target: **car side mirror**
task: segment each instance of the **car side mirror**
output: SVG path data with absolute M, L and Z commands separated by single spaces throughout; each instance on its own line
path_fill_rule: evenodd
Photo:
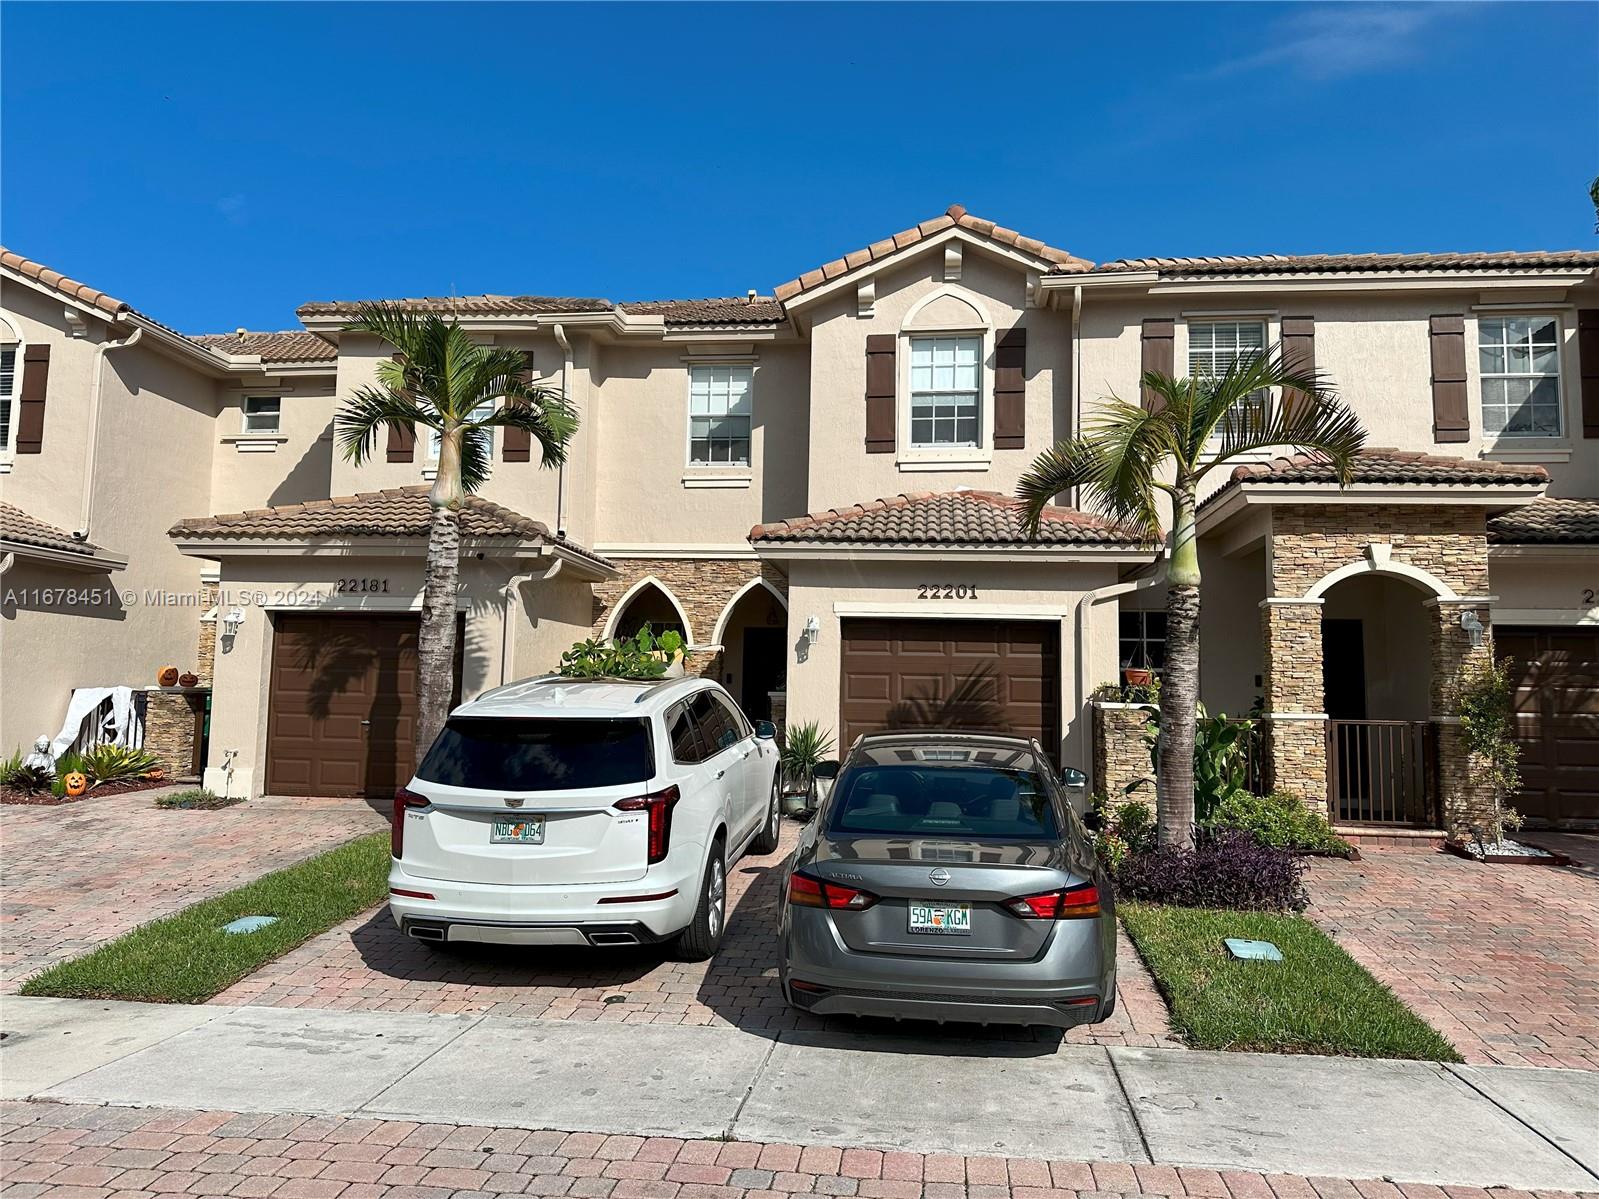
M 765 740 L 776 740 L 776 727 L 773 722 L 765 720 L 757 720 L 754 725 L 755 734 L 757 738 Z
M 836 760 L 826 760 L 816 764 L 811 773 L 814 778 L 832 780 L 836 779 L 840 771 L 841 763 Z
M 1088 780 L 1086 774 L 1078 768 L 1066 767 L 1062 772 L 1062 780 L 1064 785 L 1069 788 L 1081 788 L 1086 786 Z

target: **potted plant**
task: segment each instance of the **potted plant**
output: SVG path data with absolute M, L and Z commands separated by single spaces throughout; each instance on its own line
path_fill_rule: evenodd
M 790 815 L 798 815 L 811 808 L 813 800 L 815 768 L 831 754 L 834 744 L 833 736 L 822 731 L 818 722 L 810 721 L 790 727 L 786 732 L 779 761 L 785 780 L 782 801 L 783 810 Z
M 1154 677 L 1153 672 L 1147 669 L 1129 667 L 1123 670 L 1124 683 L 1129 687 L 1147 687 L 1151 685 Z

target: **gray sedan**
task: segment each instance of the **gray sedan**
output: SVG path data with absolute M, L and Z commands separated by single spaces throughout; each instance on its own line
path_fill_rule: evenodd
M 790 1005 L 813 1013 L 1063 1027 L 1099 1022 L 1111 1016 L 1115 1005 L 1115 923 L 1110 885 L 1039 743 L 1012 737 L 933 733 L 882 733 L 858 738 L 838 773 L 835 785 L 796 849 L 783 890 L 780 980 Z

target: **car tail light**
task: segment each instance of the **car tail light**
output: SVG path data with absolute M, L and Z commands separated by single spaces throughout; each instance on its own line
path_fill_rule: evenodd
M 409 809 L 426 807 L 430 802 L 427 798 L 401 787 L 394 796 L 391 826 L 391 855 L 395 860 L 403 857 L 405 812 Z
M 1009 900 L 1005 905 L 1012 913 L 1026 919 L 1070 919 L 1096 917 L 1101 914 L 1097 886 L 1091 883 Z
M 790 905 L 817 907 L 839 910 L 865 910 L 878 902 L 878 897 L 869 892 L 830 881 L 825 881 L 803 873 L 796 872 L 789 877 L 789 900 Z
M 679 788 L 674 785 L 654 793 L 620 800 L 613 805 L 616 810 L 630 812 L 646 811 L 648 819 L 648 847 L 647 864 L 655 864 L 664 860 L 669 850 L 673 809 L 680 798 Z

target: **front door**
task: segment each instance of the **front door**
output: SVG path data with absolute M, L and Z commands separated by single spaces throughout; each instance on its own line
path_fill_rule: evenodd
M 782 689 L 785 673 L 786 629 L 781 627 L 752 627 L 745 629 L 743 634 L 741 704 L 744 712 L 751 721 L 771 719 L 771 693 Z
M 1322 625 L 1325 713 L 1333 720 L 1362 720 L 1366 718 L 1366 689 L 1364 665 L 1364 645 L 1362 621 L 1358 619 L 1324 619 Z

